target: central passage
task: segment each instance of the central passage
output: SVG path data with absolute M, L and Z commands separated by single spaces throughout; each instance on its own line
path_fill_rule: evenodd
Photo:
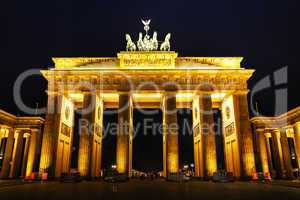
M 133 170 L 144 172 L 159 172 L 163 170 L 163 152 L 162 121 L 162 113 L 160 109 L 134 109 L 133 114 L 133 124 L 134 128 L 133 135 Z

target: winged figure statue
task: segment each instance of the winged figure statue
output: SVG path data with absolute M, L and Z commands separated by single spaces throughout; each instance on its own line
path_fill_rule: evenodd
M 149 32 L 150 28 L 151 19 L 147 19 L 149 20 L 141 20 L 144 25 L 144 30 L 146 31 L 146 35 L 148 35 L 148 30 Z

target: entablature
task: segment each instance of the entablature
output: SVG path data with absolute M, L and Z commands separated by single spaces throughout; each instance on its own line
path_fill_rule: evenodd
M 19 117 L 11 114 L 2 110 L 0 110 L 0 125 L 12 128 L 25 129 L 31 128 L 40 129 L 44 123 L 44 119 L 40 117 Z
M 210 69 L 219 68 L 241 68 L 241 63 L 244 57 L 178 57 L 178 53 L 171 51 L 122 51 L 116 55 L 118 57 L 58 57 L 52 58 L 55 65 L 53 69 L 80 69 L 84 70 L 95 69 L 158 69 L 186 68 L 184 69 L 195 68 L 199 68 L 197 69 L 206 68 Z
M 177 70 L 146 70 L 112 70 L 90 71 L 73 70 L 71 71 L 42 71 L 43 75 L 47 78 L 48 82 L 54 83 L 56 86 L 60 87 L 84 89 L 84 87 L 93 87 L 97 89 L 114 90 L 142 88 L 147 90 L 155 88 L 161 89 L 165 89 L 165 86 L 172 84 L 181 89 L 187 90 L 188 89 L 201 89 L 213 88 L 216 90 L 243 90 L 247 89 L 247 81 L 255 71 L 251 70 Z
M 298 107 L 296 108 L 291 110 L 278 116 L 272 117 L 260 116 L 254 117 L 250 120 L 254 125 L 257 128 L 270 128 L 268 129 L 277 128 L 281 128 L 286 127 L 290 125 L 292 125 L 292 126 L 296 123 L 300 121 L 300 107 Z

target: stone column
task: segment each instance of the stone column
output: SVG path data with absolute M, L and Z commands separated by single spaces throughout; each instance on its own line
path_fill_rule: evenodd
M 1 173 L 1 178 L 3 178 L 4 179 L 9 177 L 10 170 L 11 166 L 10 166 L 12 158 L 14 142 L 14 129 L 10 127 L 7 140 L 5 149 L 5 153 L 4 157 L 3 162 Z
M 2 129 L 1 125 L 0 128 L 0 147 L 1 149 L 1 145 L 3 136 L 4 133 L 1 131 Z M 3 130 L 5 130 L 4 128 Z
M 238 138 L 238 123 L 236 119 L 236 115 L 239 113 L 235 110 L 237 110 L 235 107 L 235 99 L 233 95 L 228 95 L 230 96 L 225 97 L 223 101 L 222 102 L 222 120 L 223 136 L 224 142 L 223 140 L 224 148 L 224 154 L 226 165 L 226 169 L 228 172 L 232 172 L 235 177 L 241 177 L 241 164 L 242 162 L 240 146 Z
M 96 177 L 100 175 L 101 165 L 101 155 L 102 133 L 102 124 L 103 106 L 102 102 L 98 96 L 94 93 L 84 94 L 83 111 L 82 121 L 81 124 L 83 125 L 80 131 L 79 155 L 78 162 L 78 168 L 81 175 L 91 177 Z
M 270 138 L 272 137 L 271 134 L 272 133 L 267 132 L 269 133 L 265 133 L 266 141 L 267 148 L 268 164 L 270 172 L 272 177 L 276 178 L 276 170 L 274 166 L 273 165 L 272 154 L 271 149 Z
M 89 126 L 94 120 L 91 121 L 92 117 L 91 115 L 92 111 L 90 110 L 94 109 L 94 102 L 91 102 L 94 100 L 91 95 L 85 94 L 84 96 L 83 105 L 83 109 L 87 109 L 86 113 L 82 113 L 81 126 L 81 130 L 79 130 L 80 138 L 79 144 L 78 165 L 78 169 L 80 173 L 81 176 L 90 176 L 90 172 L 89 168 L 90 168 L 91 139 L 91 134 L 89 131 L 90 126 Z
M 29 147 L 28 152 L 27 165 L 26 170 L 25 177 L 29 177 L 34 170 L 35 170 L 39 157 L 38 159 L 41 143 L 41 130 L 39 129 L 33 129 L 32 128 L 31 133 L 29 140 Z
M 103 103 L 102 99 L 101 99 L 96 96 L 96 106 L 94 110 L 94 114 L 93 116 L 94 122 L 92 144 L 92 149 L 91 156 L 92 154 L 91 161 L 91 176 L 94 177 L 99 177 L 101 174 L 101 170 L 102 150 L 102 136 L 103 116 L 103 112 L 104 108 L 103 107 Z
M 283 157 L 281 145 L 280 136 L 280 132 L 277 128 L 276 130 L 271 131 L 273 152 L 274 158 L 274 167 L 276 171 L 276 178 L 281 178 L 285 177 L 285 175 L 284 170 L 285 172 Z
M 168 173 L 174 173 L 179 172 L 179 157 L 178 136 L 178 126 L 177 119 L 176 98 L 176 94 L 171 92 L 170 93 L 166 92 L 164 95 L 163 100 L 163 109 L 164 129 L 165 145 L 164 149 L 165 165 L 165 174 L 167 177 Z
M 195 95 L 195 96 L 193 99 L 192 105 L 193 121 L 193 133 L 194 155 L 195 175 L 197 177 L 204 177 L 204 168 L 203 149 L 203 145 L 204 147 L 203 140 L 204 142 L 203 137 L 201 129 L 200 116 L 200 106 L 199 95 Z
M 268 156 L 267 143 L 265 134 L 265 130 L 263 129 L 256 129 L 256 132 L 258 140 L 258 145 L 260 158 L 262 170 L 264 173 L 268 173 L 269 171 Z
M 252 133 L 250 125 L 249 116 L 247 97 L 247 93 L 242 93 L 234 95 L 234 102 L 235 117 L 238 141 L 239 141 L 240 154 L 241 158 L 241 177 L 245 177 L 246 178 L 251 177 L 253 172 L 256 172 L 255 160 L 254 155 L 253 144 L 253 140 Z
M 25 145 L 23 154 L 23 158 L 21 168 L 22 166 L 21 173 L 21 177 L 24 177 L 26 172 L 27 165 L 28 159 L 29 146 L 30 142 L 30 136 L 26 136 L 26 140 L 24 145 Z
M 204 149 L 205 167 L 205 171 L 204 175 L 208 177 L 214 176 L 213 175 L 213 173 L 217 171 L 217 163 L 216 146 L 215 139 L 214 122 L 212 106 L 211 95 L 209 94 L 202 94 L 199 96 L 200 108 L 200 120 L 204 142 Z
M 10 172 L 10 177 L 13 178 L 18 178 L 20 175 L 21 164 L 22 156 L 22 151 L 24 143 L 23 140 L 24 135 L 24 131 L 17 131 L 17 136 L 15 140 L 14 149 L 13 153 L 12 164 Z
M 286 130 L 287 129 L 281 129 L 280 133 L 281 133 L 280 141 L 282 146 L 282 151 L 284 164 L 285 168 L 285 172 L 284 172 L 287 178 L 292 179 L 294 178 L 292 165 L 291 161 L 291 157 L 289 148 L 287 135 Z
M 167 136 L 166 132 L 167 134 L 166 125 L 166 115 L 164 115 L 165 107 L 164 103 L 165 104 L 164 98 L 163 96 L 161 105 L 162 111 L 162 116 L 163 114 L 162 119 L 163 117 L 162 122 L 162 127 L 163 143 L 163 177 L 167 177 Z
M 68 173 L 70 168 L 70 164 L 71 150 L 73 134 L 74 110 L 74 105 L 72 101 L 66 96 L 55 94 L 49 94 L 48 99 L 48 110 L 46 116 L 43 138 L 41 154 L 40 168 L 40 172 L 47 172 L 49 178 L 57 178 L 61 176 L 61 173 Z
M 119 101 L 118 120 L 118 124 L 117 145 L 116 159 L 117 171 L 120 173 L 126 173 L 130 176 L 131 175 L 132 149 L 132 129 L 133 131 L 132 122 L 133 113 L 132 115 L 133 108 L 131 96 L 129 92 L 121 92 L 119 95 Z
M 216 149 L 214 125 L 213 112 L 212 107 L 211 94 L 201 94 L 199 95 L 195 95 L 193 102 L 193 112 L 194 112 L 193 116 L 194 138 L 194 156 L 196 161 L 195 166 L 196 176 L 205 177 L 212 177 L 213 173 L 217 171 L 217 162 Z
M 295 146 L 297 156 L 298 166 L 298 167 L 300 171 L 300 122 L 298 122 L 294 124 L 294 130 Z
M 59 134 L 60 119 L 61 111 L 61 100 L 62 96 L 53 94 L 48 94 L 48 98 L 47 113 L 45 119 L 44 131 L 43 136 L 41 153 L 40 166 L 40 172 L 47 172 L 49 177 L 54 177 L 55 175 L 55 164 L 57 149 L 57 142 Z

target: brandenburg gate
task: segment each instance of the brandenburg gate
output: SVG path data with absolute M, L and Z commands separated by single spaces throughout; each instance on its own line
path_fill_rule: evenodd
M 72 147 L 74 119 L 74 109 L 82 108 L 82 118 L 86 119 L 90 128 L 81 130 L 79 143 L 78 170 L 82 176 L 99 177 L 101 169 L 103 111 L 108 108 L 118 108 L 118 126 L 116 160 L 116 168 L 119 173 L 125 173 L 131 176 L 132 168 L 132 155 L 133 109 L 154 108 L 161 109 L 163 114 L 163 176 L 179 171 L 179 158 L 178 129 L 173 126 L 177 121 L 176 108 L 192 108 L 193 124 L 195 175 L 201 177 L 211 177 L 217 170 L 217 157 L 214 127 L 214 121 L 212 109 L 220 109 L 222 113 L 226 170 L 233 172 L 236 177 L 249 177 L 256 171 L 252 137 L 249 119 L 247 99 L 247 81 L 252 75 L 254 71 L 240 67 L 242 57 L 181 57 L 175 52 L 170 50 L 170 35 L 169 33 L 158 51 L 157 32 L 153 33 L 153 38 L 149 37 L 147 28 L 150 24 L 145 22 L 146 37 L 141 36 L 135 45 L 130 36 L 126 34 L 127 46 L 126 51 L 119 52 L 116 57 L 88 57 L 66 58 L 53 58 L 56 67 L 40 71 L 48 82 L 48 112 L 45 119 L 40 165 L 40 171 L 48 173 L 50 177 L 59 177 L 63 171 L 69 173 Z

